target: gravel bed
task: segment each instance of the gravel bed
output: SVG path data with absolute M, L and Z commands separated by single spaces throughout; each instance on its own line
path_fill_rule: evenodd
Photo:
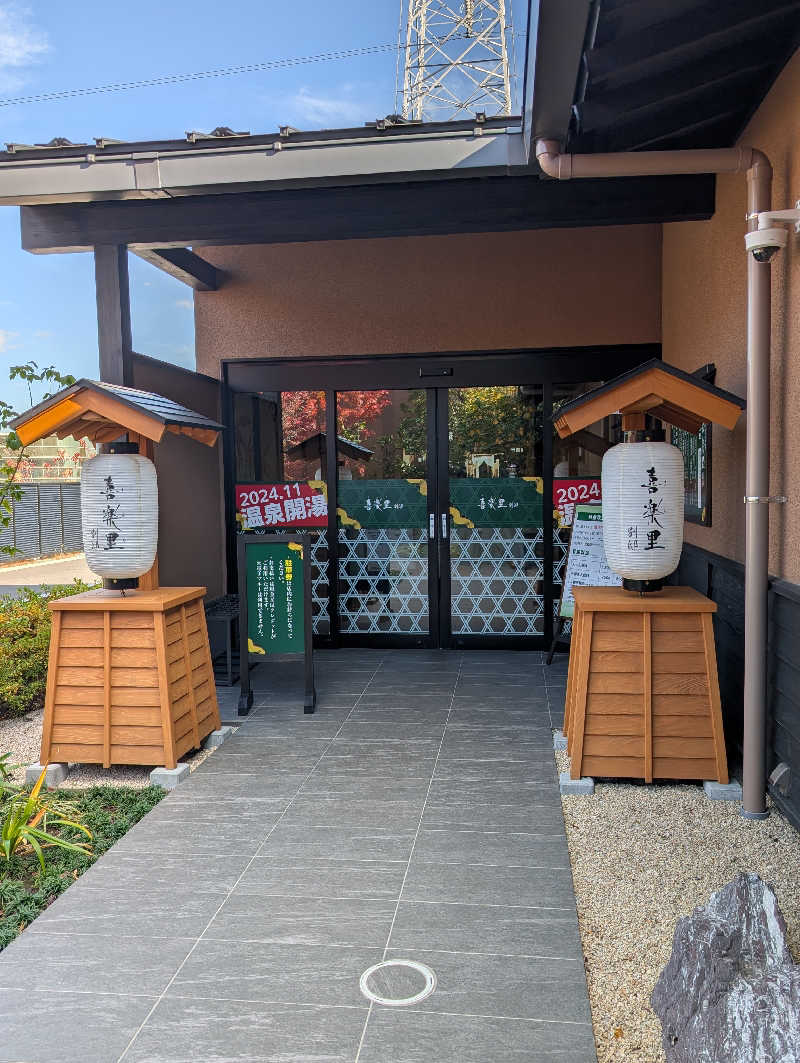
M 771 817 L 764 822 L 742 819 L 739 804 L 707 800 L 700 785 L 598 783 L 593 797 L 561 797 L 574 882 L 599 1063 L 634 1060 L 638 1063 L 664 1063 L 660 1023 L 648 1004 L 655 981 L 669 958 L 676 921 L 707 901 L 711 893 L 728 883 L 738 871 L 756 871 L 775 891 L 788 927 L 788 941 L 796 960 L 800 960 L 800 836 L 773 805 Z M 559 771 L 569 770 L 567 754 L 556 753 Z
M 43 709 L 18 717 L 0 720 L 0 753 L 11 752 L 11 761 L 20 766 L 13 775 L 13 781 L 24 782 L 24 766 L 39 761 L 42 729 Z M 152 767 L 128 766 L 114 766 L 106 770 L 100 765 L 74 765 L 61 789 L 83 789 L 97 785 L 107 785 L 143 788 L 150 785 L 149 776 Z M 192 755 L 183 757 L 180 762 L 188 764 L 193 772 L 214 750 L 200 750 Z

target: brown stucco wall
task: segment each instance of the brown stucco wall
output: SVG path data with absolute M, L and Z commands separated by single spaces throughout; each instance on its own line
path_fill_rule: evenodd
M 746 195 L 744 176 L 719 176 L 717 183 L 716 213 L 709 222 L 664 225 L 663 246 L 663 359 L 690 371 L 709 361 L 717 364 L 717 384 L 744 397 L 746 389 L 746 261 L 744 247 Z M 792 232 L 787 250 L 775 259 L 772 267 L 773 297 L 771 493 L 788 495 L 788 505 L 771 507 L 770 569 L 773 574 L 800 583 L 800 419 L 795 412 L 800 402 L 800 241 Z M 762 149 L 770 157 L 774 170 L 773 207 L 793 207 L 800 194 L 800 56 L 798 52 L 786 67 L 749 124 L 740 142 Z M 736 560 L 744 559 L 745 417 L 733 433 L 715 427 L 713 439 L 713 527 L 707 528 L 686 524 L 686 541 Z
M 159 581 L 164 586 L 206 586 L 209 598 L 225 593 L 225 554 L 221 457 L 222 447 L 220 439 L 212 448 L 187 437 L 166 433 L 154 452 L 159 488 Z M 196 412 L 220 421 L 219 398 L 220 387 L 217 381 L 150 358 L 133 355 L 133 386 L 165 396 Z
M 660 340 L 661 226 L 634 226 L 342 241 L 203 249 L 202 255 L 229 273 L 229 280 L 218 293 L 195 293 L 197 370 L 217 377 L 222 359 L 320 356 L 653 342 Z

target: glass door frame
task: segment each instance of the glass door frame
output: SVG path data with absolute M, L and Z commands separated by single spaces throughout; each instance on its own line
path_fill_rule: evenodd
M 553 384 L 609 379 L 662 355 L 660 343 L 585 347 L 382 355 L 336 358 L 247 359 L 222 362 L 222 410 L 227 431 L 222 435 L 229 592 L 237 590 L 233 392 L 249 393 L 316 390 L 325 392 L 327 469 L 337 469 L 336 393 L 340 391 L 399 390 L 427 389 L 427 429 L 428 521 L 434 520 L 434 538 L 429 537 L 429 635 L 342 635 L 339 629 L 338 590 L 339 555 L 336 476 L 329 477 L 327 538 L 330 635 L 318 640 L 321 646 L 428 647 L 539 649 L 549 647 L 553 629 L 553 513 L 546 500 L 553 498 L 552 411 Z M 450 628 L 449 479 L 447 444 L 447 398 L 449 388 L 494 385 L 535 385 L 543 388 L 543 521 L 544 633 L 540 635 L 452 635 Z M 442 515 L 447 521 L 447 537 L 442 534 Z

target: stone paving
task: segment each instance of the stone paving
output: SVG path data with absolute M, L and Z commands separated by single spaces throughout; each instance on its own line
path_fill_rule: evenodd
M 262 666 L 254 673 L 255 709 L 238 732 L 95 865 L 0 955 L 0 1063 L 152 1063 L 302 1061 L 336 1063 L 595 1063 L 596 1057 L 552 745 L 552 728 L 561 726 L 565 662 L 544 669 L 540 653 L 348 650 L 317 653 L 318 713 L 304 717 L 298 695 L 301 677 L 293 665 Z M 418 1004 L 400 1007 L 370 1002 L 358 988 L 363 971 L 391 958 L 415 961 L 435 972 L 435 990 Z M 369 988 L 392 999 L 415 994 L 423 983 L 417 971 L 392 966 L 369 981 Z

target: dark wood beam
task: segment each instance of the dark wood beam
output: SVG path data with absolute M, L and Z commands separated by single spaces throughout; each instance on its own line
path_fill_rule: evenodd
M 134 254 L 178 280 L 199 291 L 217 291 L 222 282 L 222 272 L 188 248 L 131 248 Z
M 126 244 L 135 250 L 193 246 L 263 244 L 348 239 L 491 232 L 706 219 L 714 212 L 714 179 L 712 175 L 679 176 L 557 182 L 533 176 L 503 177 L 213 195 L 152 200 L 26 206 L 21 208 L 22 247 L 37 254 L 90 250 L 96 244 Z
M 132 386 L 132 344 L 127 249 L 124 244 L 106 242 L 94 245 L 95 277 L 98 326 L 99 366 L 100 380 L 109 383 Z

